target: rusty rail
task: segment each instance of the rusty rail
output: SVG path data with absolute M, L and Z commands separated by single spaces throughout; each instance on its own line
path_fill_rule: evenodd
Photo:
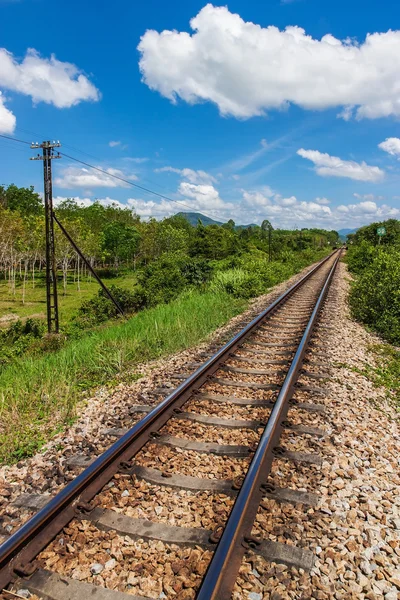
M 279 451 L 277 447 L 289 408 L 289 402 L 295 390 L 294 386 L 297 380 L 311 336 L 327 293 L 340 256 L 340 251 L 329 273 L 306 328 L 265 428 L 230 515 L 196 598 L 198 600 L 229 600 L 231 595 L 244 554 L 253 545 L 257 545 L 260 541 L 251 537 L 251 531 L 260 502 L 264 494 L 263 486 L 266 482 L 269 474 L 274 456 L 274 451 Z

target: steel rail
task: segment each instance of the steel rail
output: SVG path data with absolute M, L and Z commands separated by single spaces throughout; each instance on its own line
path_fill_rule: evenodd
M 125 434 L 101 455 L 92 462 L 89 466 L 7 539 L 0 547 L 0 591 L 11 583 L 16 574 L 27 575 L 35 569 L 31 563 L 36 557 L 77 514 L 91 509 L 88 504 L 94 497 L 114 475 L 123 463 L 129 461 L 174 414 L 174 409 L 179 408 L 187 401 L 194 389 L 200 387 L 220 366 L 230 353 L 243 343 L 266 317 L 272 314 L 294 294 L 317 271 L 336 253 L 334 252 L 321 261 L 304 276 L 257 316 L 152 410 L 140 420 Z
M 195 600 L 230 600 L 235 582 L 244 555 L 249 548 L 257 546 L 260 541 L 250 535 L 260 502 L 265 493 L 261 486 L 266 483 L 269 475 L 276 447 L 278 443 L 289 408 L 289 402 L 294 392 L 297 379 L 301 369 L 310 338 L 312 334 L 341 254 L 339 250 L 339 254 L 330 270 L 314 308 L 297 350 L 259 442 L 257 448 L 219 542 Z

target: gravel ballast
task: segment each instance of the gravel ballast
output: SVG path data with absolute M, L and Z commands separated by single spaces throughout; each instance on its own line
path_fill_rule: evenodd
M 336 273 L 306 367 L 309 373 L 329 375 L 329 379 L 315 379 L 306 373 L 301 376 L 301 384 L 321 388 L 321 392 L 296 391 L 297 401 L 324 404 L 325 413 L 308 413 L 295 407 L 290 410 L 288 420 L 324 429 L 324 437 L 294 434 L 286 429 L 280 443 L 289 450 L 320 455 L 323 465 L 295 464 L 283 459 L 275 459 L 269 480 L 277 486 L 318 493 L 321 501 L 317 507 L 279 503 L 265 498 L 259 509 L 253 531 L 254 535 L 312 551 L 317 559 L 310 573 L 291 567 L 269 563 L 256 555 L 248 557 L 243 563 L 233 596 L 234 600 L 338 599 L 397 600 L 400 596 L 400 436 L 398 415 L 387 399 L 386 390 L 375 387 L 360 371 L 375 360 L 367 347 L 380 341 L 349 318 L 347 303 L 349 280 L 345 264 L 340 263 Z M 185 366 L 189 362 L 201 362 L 200 353 L 230 337 L 239 323 L 249 320 L 299 276 L 256 301 L 251 309 L 214 334 L 214 342 L 138 368 L 144 376 L 132 385 L 122 384 L 112 392 L 101 391 L 84 406 L 78 423 L 49 443 L 44 453 L 10 467 L 0 468 L 0 535 L 10 533 L 32 514 L 11 505 L 19 494 L 29 492 L 53 495 L 77 473 L 66 466 L 70 456 L 80 454 L 95 457 L 115 440 L 105 434 L 106 429 L 132 425 L 141 415 L 128 415 L 132 404 L 153 404 L 160 399 L 149 392 L 157 386 L 175 387 L 174 373 L 191 371 Z M 154 598 L 193 598 L 211 554 L 202 548 L 185 549 L 156 542 L 133 542 L 112 532 L 99 532 L 94 525 L 84 521 L 80 524 L 73 522 L 41 556 L 44 565 L 81 581 L 88 581 L 117 590 L 146 594 Z M 109 485 L 98 498 L 102 505 L 131 516 L 178 525 L 212 527 L 226 519 L 233 500 L 223 495 L 174 490 L 118 475 L 113 487 Z M 150 444 L 137 455 L 136 464 L 161 469 L 168 462 L 175 472 L 207 478 L 233 478 L 241 474 L 248 459 L 205 455 Z M 178 436 L 227 443 L 251 443 L 256 433 L 250 430 L 228 430 L 175 419 L 165 428 L 165 432 Z M 269 409 L 223 404 L 198 398 L 184 408 L 211 415 L 255 419 L 267 417 Z M 240 396 L 256 399 L 274 399 L 275 391 L 245 388 Z M 232 393 L 232 389 L 210 382 L 203 389 L 211 394 Z M 221 372 L 218 376 L 235 381 L 246 381 L 249 375 Z M 59 551 L 60 538 L 68 544 L 67 553 L 77 559 L 76 564 Z M 280 381 L 280 376 L 251 376 L 251 380 L 262 382 Z M 260 365 L 247 365 L 235 359 L 230 363 L 236 367 L 262 369 Z M 99 574 L 92 565 L 104 565 Z M 176 565 L 171 569 L 171 554 Z

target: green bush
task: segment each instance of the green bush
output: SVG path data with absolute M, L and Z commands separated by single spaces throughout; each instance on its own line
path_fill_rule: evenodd
M 350 295 L 350 304 L 353 316 L 357 319 L 372 327 L 389 341 L 396 344 L 400 344 L 400 252 L 397 248 L 380 249 L 374 248 L 374 258 L 363 269 L 352 287 Z M 358 262 L 355 267 L 358 268 Z
M 189 287 L 194 286 L 198 287 L 204 284 L 209 280 L 212 269 L 208 262 L 204 260 L 191 258 L 179 253 L 163 254 L 158 260 L 151 263 L 141 271 L 138 276 L 138 281 L 145 299 L 145 306 L 152 307 L 162 303 L 167 303 L 178 297 L 180 293 Z
M 377 255 L 377 248 L 375 247 L 366 240 L 362 240 L 359 245 L 352 246 L 347 254 L 346 258 L 349 268 L 352 273 L 359 274 L 363 272 L 371 263 Z
M 28 319 L 24 323 L 21 319 L 14 323 L 7 329 L 0 332 L 0 368 L 5 365 L 10 364 L 16 358 L 23 355 L 27 351 L 44 335 L 44 323 L 36 319 Z
M 78 314 L 75 320 L 75 325 L 79 327 L 84 328 L 99 324 L 118 316 L 119 312 L 113 302 L 109 299 L 104 290 L 100 287 L 97 296 L 89 300 L 84 301 L 79 309 Z M 123 311 L 125 313 L 129 314 L 143 307 L 144 300 L 142 292 L 140 288 L 133 292 L 115 285 L 111 285 L 108 289 Z
M 216 293 L 228 293 L 238 298 L 250 298 L 258 294 L 258 284 L 254 274 L 248 273 L 242 269 L 235 268 L 224 271 L 217 272 L 212 281 L 211 290 Z

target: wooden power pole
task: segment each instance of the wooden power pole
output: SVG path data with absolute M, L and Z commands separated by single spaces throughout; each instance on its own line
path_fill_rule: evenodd
M 52 160 L 61 158 L 60 153 L 54 154 L 54 148 L 62 146 L 59 142 L 44 141 L 40 144 L 36 143 L 31 145 L 31 149 L 42 149 L 42 155 L 39 154 L 35 157 L 31 157 L 31 160 L 43 160 L 44 186 L 45 220 L 46 240 L 46 275 L 47 319 L 48 333 L 59 333 L 59 317 L 57 287 L 57 270 L 55 252 L 54 227 L 54 219 L 52 189 Z

